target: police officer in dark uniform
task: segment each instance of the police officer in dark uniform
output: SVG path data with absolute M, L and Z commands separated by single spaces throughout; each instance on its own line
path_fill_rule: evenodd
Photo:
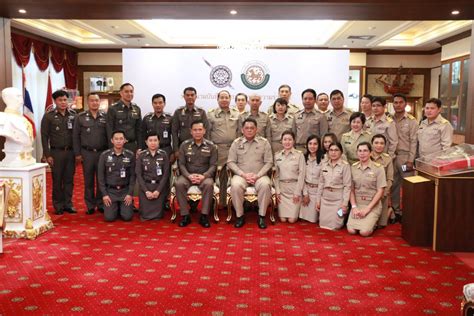
M 157 131 L 152 131 L 147 135 L 146 142 L 148 149 L 141 151 L 137 159 L 136 166 L 136 178 L 140 187 L 139 196 L 139 210 L 141 220 L 162 219 L 165 205 L 165 200 L 167 196 L 169 185 L 170 165 L 167 154 L 164 150 L 158 149 L 160 145 L 160 139 Z
M 200 189 L 202 193 L 202 213 L 199 222 L 202 226 L 206 228 L 210 227 L 208 216 L 212 203 L 214 183 L 214 177 L 218 157 L 217 154 L 217 148 L 214 143 L 204 138 L 206 132 L 203 120 L 193 121 L 191 128 L 192 138 L 185 141 L 180 145 L 178 163 L 181 174 L 178 178 L 175 184 L 176 188 L 176 195 L 179 205 L 182 219 L 178 226 L 184 227 L 191 223 L 191 219 L 189 212 L 189 206 L 187 200 L 187 191 L 191 185 L 197 185 Z
M 191 123 L 197 120 L 203 120 L 204 127 L 207 131 L 209 125 L 206 113 L 204 110 L 194 105 L 197 97 L 197 93 L 195 88 L 191 87 L 186 87 L 183 92 L 183 96 L 185 100 L 186 105 L 178 108 L 174 111 L 172 122 L 172 126 L 173 148 L 175 152 L 175 157 L 179 156 L 178 155 L 179 146 L 186 140 L 191 138 L 190 130 L 191 130 Z
M 97 93 L 89 93 L 87 100 L 89 109 L 79 114 L 76 118 L 73 131 L 73 138 L 74 152 L 77 162 L 82 162 L 83 166 L 84 184 L 84 197 L 87 209 L 86 214 L 93 214 L 96 207 L 103 213 L 103 206 L 102 195 L 99 189 L 95 184 L 97 177 L 99 156 L 107 147 L 106 114 L 99 110 L 100 103 L 100 99 Z
M 75 167 L 75 162 L 73 148 L 73 127 L 76 115 L 76 112 L 68 108 L 68 93 L 59 89 L 51 95 L 57 108 L 44 114 L 41 124 L 41 138 L 43 151 L 43 155 L 52 169 L 53 190 L 52 197 L 55 214 L 63 214 L 63 212 L 76 213 L 71 201 L 73 188 L 73 182 Z
M 107 110 L 107 131 L 108 139 L 111 139 L 111 136 L 114 130 L 120 130 L 124 131 L 127 142 L 124 147 L 135 153 L 140 146 L 141 138 L 141 111 L 137 104 L 132 102 L 134 90 L 133 84 L 125 83 L 120 86 L 120 93 L 121 99 Z
M 100 156 L 98 170 L 98 183 L 103 196 L 104 210 L 104 217 L 105 221 L 114 221 L 120 216 L 124 221 L 128 221 L 132 220 L 133 212 L 133 193 L 135 182 L 135 154 L 130 150 L 124 148 L 126 141 L 125 134 L 122 130 L 113 131 L 111 141 L 114 147 L 103 152 Z

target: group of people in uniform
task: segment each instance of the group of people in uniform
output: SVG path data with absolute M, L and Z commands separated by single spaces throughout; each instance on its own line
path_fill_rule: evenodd
M 437 99 L 429 99 L 424 106 L 425 119 L 418 123 L 414 117 L 406 112 L 407 98 L 401 94 L 394 95 L 393 102 L 394 114 L 387 114 L 386 99 L 364 95 L 361 99 L 360 112 L 353 112 L 344 107 L 344 94 L 339 90 L 317 94 L 314 89 L 306 89 L 301 94 L 303 109 L 291 102 L 291 87 L 285 84 L 279 87 L 278 97 L 267 111 L 261 110 L 262 100 L 260 95 L 239 93 L 235 97 L 235 107 L 231 107 L 232 97 L 228 91 L 222 90 L 217 95 L 217 107 L 207 112 L 196 105 L 197 91 L 192 87 L 184 88 L 183 95 L 185 105 L 175 109 L 173 116 L 164 112 L 166 97 L 161 94 L 152 95 L 153 111 L 142 118 L 140 107 L 133 102 L 134 86 L 127 82 L 120 87 L 120 100 L 111 106 L 106 113 L 99 110 L 100 96 L 91 92 L 87 97 L 88 109 L 78 114 L 67 107 L 67 92 L 59 90 L 52 94 L 56 107 L 44 115 L 41 125 L 41 134 L 44 157 L 51 167 L 53 176 L 53 204 L 56 214 L 76 212 L 71 202 L 75 161 L 83 163 L 84 183 L 84 197 L 88 214 L 93 214 L 96 209 L 104 213 L 105 221 L 113 221 L 120 217 L 126 221 L 132 219 L 134 207 L 133 195 L 138 195 L 140 219 L 147 220 L 162 218 L 173 182 L 181 216 L 179 226 L 184 227 L 191 223 L 187 193 L 191 186 L 197 187 L 202 195 L 200 225 L 210 228 L 209 215 L 215 190 L 219 190 L 219 207 L 226 207 L 228 193 L 236 213 L 235 227 L 240 228 L 245 224 L 244 195 L 249 186 L 257 193 L 259 228 L 266 228 L 265 216 L 274 192 L 277 202 L 280 221 L 293 223 L 300 219 L 320 224 L 322 228 L 339 229 L 346 225 L 349 232 L 369 236 L 377 226 L 386 226 L 391 216 L 395 221 L 401 218 L 400 191 L 401 180 L 413 171 L 415 158 L 448 148 L 452 142 L 453 129 L 450 123 L 441 116 L 441 102 Z M 176 162 L 174 181 L 170 167 Z

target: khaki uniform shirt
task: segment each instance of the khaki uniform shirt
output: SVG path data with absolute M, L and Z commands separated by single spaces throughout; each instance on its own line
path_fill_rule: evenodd
M 393 159 L 386 153 L 382 153 L 379 157 L 374 151 L 372 151 L 371 156 L 371 160 L 383 166 L 385 170 L 386 180 L 387 187 L 386 185 L 385 189 L 384 196 L 387 196 L 390 192 L 393 183 L 394 177 Z
M 293 148 L 287 155 L 284 150 L 282 150 L 275 154 L 275 165 L 276 169 L 274 181 L 275 190 L 278 195 L 280 192 L 280 186 L 279 181 L 288 182 L 294 182 L 294 191 L 293 195 L 298 196 L 302 195 L 303 188 L 305 181 L 305 168 L 306 162 L 303 153 Z
M 365 201 L 368 205 L 372 200 L 376 194 L 378 189 L 387 187 L 385 172 L 384 168 L 380 164 L 370 161 L 367 167 L 363 168 L 359 161 L 353 164 L 351 168 L 352 174 L 352 180 L 355 194 L 356 198 Z
M 190 131 L 191 126 L 192 122 L 197 120 L 201 120 L 204 122 L 204 126 L 208 131 L 209 125 L 206 113 L 204 110 L 194 105 L 191 111 L 187 106 L 182 106 L 175 110 L 172 119 L 172 132 L 173 148 L 176 152 L 180 147 L 179 147 L 184 141 L 192 138 Z
M 107 114 L 107 137 L 110 141 L 112 134 L 112 132 L 116 130 L 123 130 L 128 143 L 134 143 L 136 142 L 138 146 L 141 141 L 141 111 L 138 105 L 132 103 L 128 106 L 123 103 L 122 101 L 118 101 L 108 109 Z
M 305 185 L 303 189 L 303 195 L 308 195 L 308 187 L 306 184 L 312 185 L 316 185 L 319 184 L 319 180 L 323 161 L 321 160 L 319 164 L 318 165 L 316 157 L 313 161 L 309 156 L 307 162 L 306 160 L 305 175 Z
M 81 148 L 88 150 L 98 151 L 105 150 L 108 146 L 109 141 L 107 137 L 106 122 L 106 113 L 101 111 L 97 112 L 96 118 L 92 115 L 90 111 L 85 111 L 77 115 L 74 125 L 73 134 L 74 152 L 76 156 L 81 155 Z
M 447 149 L 452 145 L 453 133 L 453 128 L 450 122 L 444 118 L 439 114 L 438 117 L 432 122 L 428 124 L 428 118 L 422 121 L 417 132 L 418 142 L 418 146 L 419 156 L 422 157 L 435 152 Z
M 342 134 L 343 134 L 350 131 L 350 124 L 349 120 L 351 115 L 352 115 L 352 111 L 344 108 L 342 112 L 338 115 L 334 112 L 334 110 L 329 111 L 326 115 L 327 115 L 328 127 L 329 125 L 328 131 L 334 133 L 339 141 L 341 140 Z
M 210 140 L 214 142 L 218 147 L 218 165 L 223 165 L 226 163 L 228 155 L 228 151 L 232 143 L 239 135 L 239 111 L 233 108 L 229 109 L 229 111 L 225 111 L 220 108 L 213 109 L 208 112 L 209 127 L 208 134 L 210 136 Z
M 159 136 L 160 140 L 160 147 L 161 149 L 173 146 L 172 145 L 172 116 L 167 113 L 162 113 L 158 117 L 154 112 L 150 112 L 144 116 L 141 126 L 141 130 L 142 138 L 141 145 L 143 149 L 147 148 L 145 141 L 148 134 L 153 131 L 156 131 Z
M 305 145 L 308 137 L 313 134 L 318 136 L 321 138 L 328 130 L 328 123 L 325 115 L 322 114 L 315 109 L 314 109 L 307 113 L 304 109 L 297 112 L 294 117 L 293 127 L 293 131 L 296 137 L 295 142 L 296 145 Z
M 293 126 L 293 122 L 294 118 L 289 114 L 287 112 L 282 120 L 278 119 L 276 114 L 274 113 L 269 116 L 269 121 L 266 132 L 267 138 L 270 142 L 275 143 L 280 143 L 282 133 L 287 130 L 291 130 Z
M 227 163 L 228 168 L 235 174 L 240 176 L 244 173 L 255 173 L 259 177 L 265 176 L 272 167 L 273 165 L 273 157 L 270 144 L 264 137 L 257 136 L 252 140 L 247 140 L 243 135 L 234 141 L 231 146 Z
M 332 163 L 329 161 L 323 163 L 321 170 L 318 188 L 318 196 L 317 201 L 321 200 L 322 193 L 325 188 L 339 189 L 343 189 L 343 198 L 342 205 L 348 205 L 350 196 L 351 186 L 351 169 L 349 164 L 341 159 L 339 159 L 333 167 Z
M 130 150 L 124 148 L 121 154 L 117 155 L 112 148 L 103 152 L 99 158 L 98 171 L 98 185 L 103 195 L 109 195 L 108 191 L 109 187 L 107 186 L 126 186 L 127 188 L 128 195 L 133 195 L 136 177 L 135 168 L 135 154 Z
M 398 143 L 396 151 L 397 157 L 403 158 L 404 161 L 398 160 L 400 164 L 404 164 L 407 162 L 414 162 L 416 156 L 418 124 L 416 120 L 411 114 L 405 113 L 403 117 L 399 121 L 395 116 L 394 120 L 396 125 L 398 136 Z
M 165 189 L 165 186 L 169 185 L 170 166 L 166 151 L 160 150 L 159 148 L 153 156 L 150 151 L 147 149 L 141 152 L 136 162 L 136 177 L 137 181 L 140 187 L 143 192 L 149 191 L 148 190 L 146 183 L 158 184 L 157 191 L 162 193 Z
M 374 115 L 368 118 L 365 124 L 366 130 L 371 131 L 372 135 L 381 134 L 385 136 L 387 140 L 386 148 L 386 152 L 393 158 L 395 158 L 395 154 L 398 144 L 398 135 L 396 125 L 393 119 L 383 114 L 380 119 L 376 120 Z
M 363 142 L 367 142 L 371 143 L 372 134 L 368 131 L 362 130 L 360 134 L 356 135 L 351 129 L 351 131 L 343 134 L 341 140 L 341 144 L 343 148 L 343 151 L 346 156 L 348 161 L 351 165 L 359 160 L 357 154 L 357 145 Z
M 217 149 L 214 143 L 204 138 L 200 145 L 196 144 L 193 139 L 188 139 L 182 143 L 179 149 L 179 158 L 178 163 L 181 175 L 188 178 L 190 174 L 200 174 L 207 178 L 213 178 L 216 170 L 217 156 Z
M 266 135 L 267 125 L 269 124 L 268 119 L 268 115 L 265 113 L 260 111 L 257 115 L 252 115 L 251 112 L 247 111 L 240 115 L 239 122 L 239 127 L 242 127 L 242 124 L 244 120 L 250 117 L 251 118 L 255 119 L 257 122 L 257 136 L 262 136 L 260 137 L 268 138 L 268 135 Z M 241 129 L 239 129 L 240 131 L 240 136 L 241 134 Z
M 56 109 L 44 114 L 41 123 L 41 139 L 43 151 L 43 156 L 48 157 L 52 156 L 50 150 L 55 148 L 58 149 L 73 149 L 73 129 L 76 116 L 76 112 L 70 109 L 66 109 L 64 116 Z

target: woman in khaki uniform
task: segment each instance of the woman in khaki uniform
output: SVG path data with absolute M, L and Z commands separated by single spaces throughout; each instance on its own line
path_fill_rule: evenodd
M 302 197 L 302 192 L 305 179 L 305 159 L 303 153 L 302 153 L 294 148 L 295 138 L 293 131 L 286 131 L 282 133 L 281 140 L 284 149 L 276 153 L 274 158 L 276 170 L 274 181 L 278 204 L 279 215 L 281 222 L 288 222 L 293 223 L 297 221 Z
M 269 117 L 269 123 L 266 128 L 266 133 L 264 134 L 268 137 L 268 141 L 271 143 L 272 151 L 274 154 L 283 149 L 281 142 L 281 137 L 283 132 L 292 129 L 293 123 L 293 116 L 288 113 L 288 100 L 281 98 L 275 100 L 273 106 L 273 110 Z
M 382 212 L 382 207 L 381 200 L 383 196 L 386 185 L 386 181 L 384 168 L 379 164 L 370 160 L 371 150 L 371 146 L 369 142 L 364 142 L 357 145 L 357 150 L 359 161 L 352 166 L 352 178 L 351 201 L 352 208 L 347 225 L 348 233 L 353 234 L 359 232 L 361 236 L 370 236 L 376 225 Z
M 392 159 L 389 154 L 385 153 L 386 139 L 384 135 L 380 134 L 375 134 L 372 139 L 372 144 L 373 150 L 371 154 L 371 160 L 382 165 L 385 169 L 386 181 L 387 185 L 384 191 L 384 194 L 382 200 L 382 213 L 380 217 L 377 225 L 381 227 L 387 226 L 388 220 L 390 216 L 389 212 L 390 193 L 393 181 L 394 176 L 394 172 Z
M 318 186 L 322 164 L 322 159 L 323 153 L 321 149 L 320 140 L 318 136 L 314 135 L 310 135 L 306 142 L 306 147 L 307 149 L 305 155 L 306 164 L 305 173 L 305 183 L 303 189 L 303 197 L 299 215 L 300 218 L 313 223 L 318 222 L 319 214 L 316 208 L 316 202 Z
M 358 144 L 364 142 L 371 142 L 371 132 L 363 130 L 366 119 L 364 114 L 360 112 L 353 112 L 350 117 L 350 121 L 351 131 L 343 134 L 341 138 L 341 143 L 343 147 L 343 151 L 347 158 L 350 165 L 358 161 L 356 150 Z
M 322 167 L 318 186 L 317 201 L 316 207 L 319 209 L 319 219 L 320 227 L 333 230 L 340 229 L 344 223 L 344 215 L 347 211 L 351 187 L 351 175 L 350 166 L 346 161 L 342 160 L 342 147 L 340 143 L 334 143 L 329 146 L 328 157 L 328 161 L 324 162 Z

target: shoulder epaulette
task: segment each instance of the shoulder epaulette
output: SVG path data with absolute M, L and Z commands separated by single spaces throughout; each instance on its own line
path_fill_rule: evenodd
M 408 113 L 407 116 L 410 120 L 415 120 L 415 117 L 412 115 Z
M 134 154 L 134 152 L 128 149 L 124 148 L 124 153 L 126 153 L 133 156 Z
M 341 160 L 342 164 L 348 165 L 349 163 L 345 160 Z
M 214 145 L 214 142 L 208 139 L 204 139 L 204 143 L 211 145 Z
M 381 167 L 383 166 L 379 163 L 375 162 L 373 162 L 376 167 Z
M 442 125 L 443 124 L 449 123 L 449 121 L 447 119 L 443 118 L 441 120 Z
M 81 116 L 86 115 L 87 111 L 82 111 L 84 112 L 80 112 L 79 114 L 76 115 Z M 100 112 L 99 113 L 100 115 Z
M 207 112 L 211 113 L 217 110 L 215 109 L 217 108 L 214 108 L 210 110 Z
M 393 120 L 390 116 L 386 116 L 387 121 L 389 122 L 393 122 Z
M 387 153 L 382 153 L 382 156 L 389 157 L 391 156 Z
M 358 161 L 354 163 L 353 162 L 352 166 L 356 166 L 360 164 L 360 161 Z
M 167 154 L 164 150 L 160 149 L 158 149 L 157 152 L 159 152 L 161 154 Z
M 144 117 L 150 116 L 154 114 L 154 112 L 148 112 L 147 115 L 146 113 Z
M 191 142 L 194 140 L 191 138 L 189 139 L 188 139 L 182 142 L 182 144 L 185 144 L 186 142 L 186 144 Z
M 171 117 L 173 115 L 171 113 L 167 112 L 163 112 L 164 115 L 167 116 Z

